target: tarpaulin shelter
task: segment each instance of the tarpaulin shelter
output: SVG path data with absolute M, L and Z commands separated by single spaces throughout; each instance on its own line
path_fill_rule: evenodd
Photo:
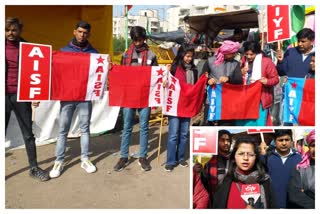
M 68 41 L 73 37 L 73 30 L 77 22 L 81 20 L 88 21 L 91 25 L 91 35 L 89 39 L 90 43 L 101 53 L 107 53 L 112 55 L 113 51 L 112 40 L 112 5 L 96 5 L 92 6 L 68 5 L 63 6 L 49 5 L 6 5 L 5 10 L 5 17 L 18 17 L 23 22 L 24 26 L 22 37 L 30 42 L 35 43 L 52 45 L 54 50 L 58 50 L 67 45 Z
M 149 38 L 155 40 L 162 41 L 175 42 L 181 44 L 185 42 L 186 33 L 181 29 L 177 29 L 179 30 L 168 32 L 155 33 L 150 35 L 149 34 Z
M 252 9 L 246 9 L 248 10 L 243 10 L 228 12 L 212 14 L 207 15 L 187 16 L 183 20 L 188 24 L 191 31 L 198 33 L 202 33 L 207 35 L 211 38 L 214 39 L 222 29 L 226 29 L 243 28 L 258 28 L 258 14 L 256 10 Z

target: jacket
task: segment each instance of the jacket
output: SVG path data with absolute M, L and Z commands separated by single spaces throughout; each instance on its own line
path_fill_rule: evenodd
M 267 84 L 262 86 L 261 99 L 263 109 L 267 109 L 271 107 L 273 103 L 273 86 L 277 85 L 279 82 L 279 78 L 277 70 L 274 64 L 270 58 L 262 56 L 261 69 L 261 77 L 265 77 L 267 80 Z M 244 65 L 245 60 L 246 61 L 244 56 L 241 60 L 243 65 Z
M 294 170 L 290 179 L 288 187 L 288 202 L 287 207 L 290 208 L 297 208 L 314 209 L 315 207 L 315 167 L 314 165 L 306 168 L 302 168 L 298 170 Z
M 262 57 L 262 63 L 261 67 L 262 73 L 261 75 L 267 79 L 267 84 L 262 86 L 261 100 L 263 108 L 263 109 L 267 109 L 271 107 L 273 103 L 273 86 L 277 85 L 279 82 L 279 77 L 275 66 L 271 59 L 267 57 Z
M 202 182 L 199 175 L 193 169 L 193 208 L 196 209 L 204 209 L 208 207 L 209 201 L 209 195 Z
M 296 48 L 291 48 L 289 49 L 285 52 L 283 61 L 280 63 L 279 61 L 277 64 L 277 69 L 280 76 L 285 76 L 292 77 L 303 78 L 309 73 L 307 72 L 311 72 L 311 68 L 310 64 L 311 60 L 311 56 L 309 54 L 303 62 L 302 53 L 298 50 L 297 46 Z
M 79 52 L 94 53 L 98 53 L 98 51 L 94 48 L 93 48 L 89 42 L 88 42 L 87 46 L 82 48 L 73 44 L 72 41 L 74 40 L 71 40 L 68 44 L 68 45 L 60 49 L 60 51 L 69 52 Z
M 219 65 L 214 65 L 214 61 L 216 60 L 216 56 L 213 56 L 208 58 L 208 59 L 205 63 L 202 70 L 202 73 L 208 71 L 209 75 L 208 79 L 213 78 L 218 81 L 220 77 L 225 76 L 229 78 L 229 79 L 228 83 L 233 84 L 242 84 L 243 80 L 242 81 L 242 76 L 240 68 L 240 64 L 237 60 L 225 61 Z
M 227 208 L 228 199 L 232 181 L 231 177 L 227 176 L 226 176 L 222 183 L 218 186 L 217 190 L 213 198 L 213 202 L 212 202 L 214 210 L 215 209 L 223 209 Z M 270 179 L 269 179 L 259 184 L 262 185 L 265 191 L 265 195 L 267 206 L 266 208 L 275 208 L 275 203 L 274 205 L 275 199 L 272 190 Z M 257 204 L 256 202 L 255 207 L 256 208 L 264 208 L 258 206 L 262 205 L 259 197 Z
M 286 208 L 287 200 L 287 190 L 290 177 L 291 174 L 293 170 L 295 170 L 296 165 L 302 160 L 301 155 L 294 150 L 292 150 L 292 152 L 287 158 L 287 159 L 283 165 L 280 155 L 273 150 L 269 155 L 262 157 L 262 159 L 266 163 L 267 169 L 267 173 L 270 175 L 271 179 L 272 189 L 276 190 L 276 194 L 275 195 L 277 208 Z

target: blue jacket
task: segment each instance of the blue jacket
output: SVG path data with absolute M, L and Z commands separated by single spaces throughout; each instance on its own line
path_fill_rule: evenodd
M 280 155 L 273 150 L 271 154 L 267 156 L 264 156 L 263 159 L 265 159 L 265 163 L 267 164 L 268 172 L 271 178 L 271 183 L 273 191 L 274 190 L 276 205 L 277 208 L 286 208 L 287 202 L 287 192 L 289 180 L 293 170 L 295 170 L 296 165 L 302 160 L 301 155 L 294 150 L 293 149 L 293 153 L 288 156 L 287 159 L 283 165 Z
M 284 55 L 284 59 L 281 63 L 277 62 L 277 68 L 279 76 L 286 76 L 291 77 L 304 78 L 311 70 L 310 61 L 311 63 L 311 57 L 309 54 L 303 62 L 302 59 L 302 53 L 297 49 L 299 48 L 291 48 L 286 51 Z
M 68 52 L 79 52 L 94 53 L 98 53 L 98 51 L 94 48 L 92 47 L 90 43 L 88 43 L 88 45 L 86 47 L 82 48 L 73 44 L 71 39 L 71 41 L 68 44 L 68 45 L 60 49 L 61 51 Z

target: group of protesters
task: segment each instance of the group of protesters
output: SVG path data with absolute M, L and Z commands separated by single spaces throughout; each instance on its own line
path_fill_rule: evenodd
M 239 121 L 217 121 L 218 125 L 242 125 L 259 126 L 267 125 L 270 120 L 269 109 L 272 105 L 273 98 L 272 89 L 279 81 L 279 76 L 314 78 L 314 62 L 311 58 L 314 53 L 314 32 L 310 29 L 303 29 L 297 34 L 298 40 L 298 47 L 290 49 L 284 54 L 280 51 L 277 56 L 278 60 L 277 68 L 269 58 L 264 56 L 259 43 L 255 41 L 243 42 L 244 54 L 239 62 L 234 58 L 240 48 L 240 43 L 230 40 L 224 41 L 222 45 L 213 56 L 209 58 L 201 72 L 208 77 L 207 85 L 211 86 L 218 83 L 243 84 L 247 85 L 259 80 L 263 85 L 260 101 L 259 118 L 255 120 Z M 88 173 L 94 173 L 98 168 L 89 160 L 90 132 L 90 124 L 92 109 L 92 101 L 60 101 L 59 131 L 53 166 L 49 173 L 38 167 L 35 140 L 32 130 L 31 105 L 37 107 L 40 102 L 17 102 L 17 93 L 19 62 L 19 44 L 24 41 L 21 36 L 23 25 L 18 18 L 7 18 L 5 26 L 6 82 L 5 109 L 6 130 L 10 118 L 11 110 L 15 113 L 23 135 L 30 167 L 30 176 L 41 181 L 46 181 L 60 176 L 63 170 L 67 137 L 73 116 L 77 109 L 80 121 L 81 167 Z M 286 186 L 289 181 L 289 171 L 301 161 L 301 157 L 295 151 L 280 143 L 279 149 L 274 149 L 266 165 L 265 169 L 260 160 L 258 148 L 256 142 L 251 139 L 237 139 L 232 151 L 224 151 L 221 157 L 213 158 L 209 163 L 218 169 L 218 174 L 210 175 L 208 182 L 201 181 L 206 188 L 208 196 L 207 206 L 218 208 L 243 208 L 248 205 L 230 199 L 234 197 L 240 198 L 236 183 L 244 183 L 248 180 L 261 184 L 262 193 L 259 202 L 249 206 L 257 208 L 285 207 L 287 188 L 283 189 L 282 193 L 274 198 L 272 188 L 279 188 L 274 182 L 273 176 L 279 176 L 278 172 L 287 173 L 281 187 Z M 143 171 L 150 171 L 152 168 L 147 157 L 149 127 L 150 107 L 145 108 L 122 108 L 123 120 L 123 128 L 120 149 L 120 158 L 114 167 L 114 171 L 122 171 L 129 163 L 129 148 L 132 138 L 132 132 L 136 113 L 139 113 L 139 158 L 137 162 Z M 164 169 L 169 172 L 176 167 L 188 167 L 185 150 L 188 143 L 188 134 L 191 118 L 169 116 L 169 128 L 167 148 L 167 157 Z M 134 26 L 130 32 L 132 43 L 122 56 L 121 64 L 129 66 L 158 66 L 156 55 L 150 50 L 146 42 L 147 38 L 146 30 L 140 26 Z M 181 82 L 193 84 L 197 81 L 198 72 L 194 63 L 195 51 L 193 47 L 188 45 L 181 45 L 173 62 L 168 68 L 172 74 Z M 73 29 L 73 37 L 61 51 L 72 52 L 99 53 L 88 41 L 91 31 L 91 25 L 84 21 L 79 21 Z M 307 164 L 302 164 L 301 170 L 306 166 L 312 166 L 314 155 L 310 146 Z M 292 135 L 286 133 L 275 137 L 276 146 L 278 137 L 289 136 L 291 141 L 285 139 L 280 142 L 292 142 Z M 304 193 L 313 191 L 315 183 L 306 185 Z M 226 132 L 223 136 L 229 136 L 223 141 L 231 143 L 231 135 Z M 277 168 L 276 160 L 287 164 L 280 165 L 286 170 Z M 202 170 L 199 166 L 195 173 L 203 175 Z M 219 172 L 220 167 L 226 176 L 224 180 Z M 215 188 L 218 183 L 224 184 L 222 188 Z M 230 162 L 227 173 L 225 162 Z M 309 171 L 305 171 L 306 176 L 310 176 Z M 219 166 L 221 158 L 223 167 Z M 167 87 L 165 81 L 162 87 Z M 281 151 L 285 147 L 286 151 Z
M 221 129 L 218 133 L 218 155 L 213 155 L 210 160 L 203 165 L 196 161 L 193 170 L 193 208 L 198 209 L 212 208 L 217 209 L 227 208 L 234 209 L 255 209 L 278 208 L 302 208 L 315 209 L 315 130 L 311 130 L 303 139 L 303 143 L 307 145 L 307 150 L 298 152 L 293 143 L 293 134 L 291 129 L 277 129 L 274 131 L 272 143 L 270 143 L 266 153 L 262 155 L 260 146 L 263 145 L 256 138 L 251 135 L 241 135 L 236 138 L 227 130 Z M 249 185 L 259 185 L 259 191 L 255 193 L 257 197 L 251 196 L 252 201 L 246 200 L 243 188 Z
M 97 170 L 95 165 L 89 160 L 90 132 L 90 124 L 92 109 L 92 101 L 60 101 L 59 131 L 57 139 L 55 154 L 56 158 L 52 168 L 49 173 L 43 170 L 38 166 L 35 139 L 32 129 L 32 111 L 31 106 L 35 107 L 39 106 L 40 102 L 17 102 L 17 96 L 19 61 L 19 54 L 20 42 L 26 42 L 21 36 L 23 28 L 23 24 L 18 18 L 8 17 L 5 24 L 5 31 L 6 41 L 5 45 L 6 61 L 6 93 L 5 98 L 6 110 L 6 131 L 12 110 L 15 114 L 23 135 L 30 167 L 30 176 L 41 181 L 46 181 L 52 178 L 56 178 L 60 176 L 63 170 L 67 138 L 70 128 L 72 119 L 75 112 L 79 115 L 80 127 L 81 167 L 88 173 L 93 173 Z M 122 138 L 120 148 L 120 158 L 114 167 L 114 171 L 122 171 L 129 163 L 128 156 L 134 122 L 136 113 L 139 113 L 140 140 L 139 147 L 140 147 L 138 163 L 143 171 L 150 171 L 152 168 L 147 158 L 148 144 L 150 107 L 144 108 L 122 108 L 123 124 Z M 185 157 L 185 151 L 188 140 L 188 131 L 190 123 L 190 118 L 169 117 L 169 131 L 167 155 L 167 160 L 164 169 L 169 172 L 178 166 L 184 167 L 188 167 Z M 129 66 L 158 66 L 156 55 L 149 48 L 146 42 L 147 37 L 146 30 L 140 26 L 136 26 L 131 29 L 130 34 L 132 42 L 130 46 L 122 56 L 121 64 Z M 172 74 L 182 81 L 193 84 L 196 81 L 197 75 L 193 61 L 194 55 L 194 49 L 181 47 L 170 69 Z M 60 51 L 68 52 L 99 53 L 88 41 L 91 31 L 91 25 L 85 21 L 79 21 L 75 26 L 73 32 L 73 38 Z
M 248 85 L 258 81 L 262 82 L 262 87 L 259 110 L 259 116 L 257 119 L 235 120 L 229 120 L 207 121 L 208 100 L 205 105 L 204 120 L 204 125 L 221 125 L 252 126 L 272 126 L 273 123 L 270 110 L 273 106 L 274 102 L 274 88 L 279 82 L 281 76 L 286 83 L 288 77 L 301 78 L 315 78 L 315 69 L 314 65 L 315 53 L 314 41 L 315 35 L 314 31 L 308 28 L 304 28 L 298 32 L 296 36 L 298 40 L 298 46 L 290 48 L 284 53 L 283 50 L 278 49 L 276 53 L 277 62 L 276 64 L 265 54 L 261 48 L 261 44 L 257 41 L 248 41 L 242 42 L 242 46 L 238 41 L 225 40 L 213 56 L 209 57 L 203 68 L 203 72 L 209 72 L 208 86 L 220 83 L 226 83 L 242 85 Z M 282 125 L 300 125 L 294 124 L 282 123 Z

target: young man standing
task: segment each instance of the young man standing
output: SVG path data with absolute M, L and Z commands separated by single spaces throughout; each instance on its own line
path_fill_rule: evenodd
M 293 144 L 292 135 L 292 131 L 289 129 L 279 129 L 275 131 L 274 139 L 275 143 L 275 149 L 272 150 L 271 154 L 265 155 L 262 159 L 266 165 L 267 169 L 267 173 L 270 175 L 272 188 L 275 192 L 276 204 L 277 208 L 286 208 L 287 204 L 287 190 L 290 177 L 293 170 L 295 170 L 296 165 L 301 161 L 301 155 L 292 148 Z
M 227 130 L 219 130 L 218 135 L 218 155 L 214 155 L 205 165 L 203 170 L 201 163 L 196 163 L 194 167 L 196 173 L 201 173 L 201 180 L 204 186 L 208 192 L 210 197 L 210 202 L 212 202 L 213 196 L 216 191 L 218 184 L 221 184 L 225 176 L 226 176 L 229 165 L 229 161 L 230 151 L 232 141 L 232 137 L 231 133 Z
M 277 64 L 277 69 L 280 76 L 303 78 L 311 71 L 310 65 L 311 59 L 311 54 L 315 52 L 314 43 L 315 36 L 315 32 L 308 28 L 304 28 L 297 33 L 298 46 L 289 49 L 283 54 L 282 50 L 278 50 L 276 56 L 278 61 Z
M 29 173 L 31 177 L 38 179 L 41 181 L 45 181 L 49 180 L 48 173 L 38 167 L 37 159 L 37 155 L 34 135 L 32 131 L 32 110 L 30 102 L 17 102 L 17 96 L 19 56 L 19 48 L 20 42 L 27 42 L 21 38 L 22 28 L 23 30 L 23 25 L 18 18 L 12 18 L 10 17 L 6 19 L 5 28 L 5 81 L 6 85 L 5 92 L 5 129 L 6 131 L 10 119 L 11 111 L 14 111 L 20 127 L 23 137 L 24 141 L 30 168 Z M 32 105 L 36 107 L 40 104 L 36 102 L 33 102 Z
M 149 162 L 147 159 L 147 154 L 149 123 L 150 107 L 146 108 L 123 108 L 123 123 L 124 121 L 122 136 L 120 158 L 116 165 L 114 167 L 114 171 L 120 171 L 124 169 L 129 163 L 128 158 L 129 150 L 129 146 L 131 142 L 131 138 L 135 115 L 137 110 L 139 114 L 140 142 L 139 160 L 138 163 L 143 171 L 148 171 L 152 169 Z M 150 50 L 148 46 L 145 42 L 147 38 L 146 31 L 143 27 L 139 26 L 134 26 L 130 32 L 130 36 L 133 42 L 128 49 L 123 55 L 121 62 L 122 65 L 135 66 L 158 66 L 156 55 Z
M 59 177 L 63 169 L 63 164 L 68 133 L 70 129 L 71 122 L 76 108 L 78 111 L 80 123 L 80 129 L 81 135 L 80 139 L 81 151 L 81 167 L 88 173 L 92 173 L 96 171 L 96 168 L 93 164 L 89 159 L 88 155 L 89 151 L 90 135 L 90 122 L 92 110 L 92 101 L 61 101 L 59 125 L 59 134 L 57 143 L 56 148 L 56 159 L 53 167 L 50 173 L 50 177 L 53 178 Z M 61 49 L 60 51 L 71 52 L 98 53 L 98 51 L 92 47 L 88 40 L 90 35 L 91 25 L 85 21 L 81 21 L 77 23 L 73 32 L 74 38 L 70 41 L 68 45 Z

